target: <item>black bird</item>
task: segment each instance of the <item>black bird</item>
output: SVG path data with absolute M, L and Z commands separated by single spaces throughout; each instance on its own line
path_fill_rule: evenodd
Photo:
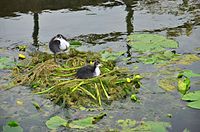
M 54 60 L 56 63 L 56 54 L 60 52 L 66 51 L 69 47 L 70 46 L 69 41 L 68 43 L 66 39 L 63 35 L 59 34 L 58 34 L 54 37 L 53 37 L 49 43 L 49 48 L 54 54 Z
M 101 66 L 100 62 L 96 60 L 94 63 L 94 65 L 88 65 L 84 66 L 79 69 L 78 70 L 76 74 L 76 77 L 82 79 L 93 78 L 91 77 L 99 76 L 101 72 L 100 71 L 99 66 Z

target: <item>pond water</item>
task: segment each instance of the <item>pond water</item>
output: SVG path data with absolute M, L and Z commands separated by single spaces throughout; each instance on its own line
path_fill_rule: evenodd
M 74 1 L 68 0 L 48 0 L 44 1 L 38 0 L 23 0 L 19 1 L 9 0 L 0 0 L 0 57 L 8 56 L 12 59 L 17 57 L 18 52 L 12 48 L 20 44 L 28 45 L 30 51 L 36 50 L 40 46 L 42 50 L 45 50 L 50 39 L 56 34 L 61 33 L 69 39 L 74 39 L 81 40 L 83 44 L 79 49 L 85 51 L 91 50 L 96 52 L 108 49 L 115 51 L 126 51 L 124 57 L 136 55 L 129 51 L 126 40 L 127 35 L 135 32 L 142 33 L 154 33 L 163 35 L 175 39 L 179 44 L 179 48 L 175 51 L 182 54 L 189 53 L 199 55 L 200 41 L 200 1 L 196 0 L 179 0 L 175 1 L 167 0 L 162 1 L 154 0 L 145 1 L 129 0 L 123 0 L 119 1 L 111 0 L 97 0 L 93 1 L 85 0 L 78 0 Z M 126 99 L 119 101 L 115 101 L 103 111 L 107 113 L 107 117 L 99 122 L 98 126 L 103 130 L 116 127 L 116 121 L 120 119 L 132 119 L 140 121 L 146 120 L 157 121 L 166 121 L 171 122 L 172 127 L 168 131 L 182 131 L 186 128 L 193 132 L 198 132 L 200 129 L 200 111 L 192 109 L 186 107 L 184 102 L 181 101 L 178 92 L 166 92 L 157 86 L 155 86 L 159 77 L 158 74 L 159 70 L 152 65 L 137 63 L 136 64 L 133 59 L 133 63 L 127 64 L 124 62 L 118 62 L 118 66 L 124 66 L 133 69 L 133 67 L 138 66 L 138 70 L 132 70 L 139 73 L 148 73 L 147 77 L 142 80 L 145 87 L 142 87 L 138 96 L 142 102 L 141 104 L 133 103 L 130 99 Z M 0 99 L 1 103 L 0 110 L 0 130 L 2 130 L 2 126 L 6 124 L 6 121 L 13 120 L 18 120 L 25 131 L 48 131 L 44 123 L 50 117 L 54 115 L 59 115 L 63 117 L 73 118 L 98 112 L 85 112 L 74 110 L 61 108 L 53 104 L 41 96 L 33 95 L 28 87 L 20 86 L 6 91 L 0 89 Z M 0 70 L 0 84 L 6 83 L 10 80 L 9 71 L 5 70 Z M 196 73 L 200 73 L 200 63 L 199 61 L 187 66 L 182 66 L 183 69 L 189 69 Z M 199 89 L 200 85 L 199 78 L 191 78 L 192 83 L 191 89 L 195 90 Z M 37 111 L 33 105 L 34 100 L 42 105 L 42 111 Z M 168 118 L 166 114 L 173 114 L 172 118 Z M 41 43 L 46 45 L 41 47 Z

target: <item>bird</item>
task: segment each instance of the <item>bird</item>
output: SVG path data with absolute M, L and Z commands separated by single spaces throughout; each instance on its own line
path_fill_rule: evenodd
M 54 60 L 56 63 L 56 54 L 62 52 L 66 51 L 69 47 L 71 45 L 69 43 L 63 35 L 59 34 L 58 34 L 52 38 L 49 43 L 49 48 L 51 52 L 53 52 L 54 56 Z
M 76 77 L 80 79 L 86 79 L 94 77 L 99 76 L 101 72 L 99 67 L 101 66 L 100 62 L 96 60 L 95 60 L 93 65 L 88 65 L 84 66 L 77 70 Z

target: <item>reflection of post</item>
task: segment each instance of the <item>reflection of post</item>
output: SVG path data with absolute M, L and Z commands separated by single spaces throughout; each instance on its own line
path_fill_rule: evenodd
M 128 35 L 132 33 L 134 29 L 133 28 L 133 11 L 131 6 L 130 5 L 126 5 L 126 10 L 128 13 L 126 17 L 127 31 Z
M 132 33 L 133 33 L 134 29 L 133 24 L 133 15 L 134 11 L 132 9 L 132 5 L 136 4 L 135 3 L 135 1 L 131 0 L 123 0 L 123 1 L 126 6 L 126 11 L 128 12 L 126 18 L 127 29 L 127 33 L 128 35 Z M 130 57 L 131 56 L 130 49 L 131 48 L 128 44 L 127 47 L 127 56 Z
M 39 27 L 39 17 L 38 13 L 34 13 L 34 27 L 32 36 L 33 38 L 33 45 L 37 47 L 38 49 L 39 47 L 38 41 Z

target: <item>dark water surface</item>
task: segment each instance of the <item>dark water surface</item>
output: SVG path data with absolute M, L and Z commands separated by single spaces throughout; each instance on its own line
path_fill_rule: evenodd
M 119 1 L 109 0 L 43 0 L 0 0 L 0 56 L 10 56 L 14 59 L 18 52 L 9 49 L 19 44 L 24 44 L 29 46 L 31 50 L 36 49 L 41 43 L 46 44 L 42 49 L 48 52 L 47 44 L 52 37 L 58 33 L 62 34 L 68 38 L 80 39 L 84 45 L 79 49 L 84 50 L 99 51 L 111 48 L 115 51 L 127 51 L 126 57 L 133 53 L 129 53 L 126 42 L 126 38 L 128 34 L 136 32 L 144 32 L 161 34 L 165 36 L 170 37 L 178 41 L 179 47 L 175 52 L 182 53 L 191 53 L 200 54 L 200 51 L 196 49 L 200 47 L 200 2 L 197 0 L 179 0 L 175 1 L 167 0 L 162 1 L 156 0 L 143 1 L 131 0 L 123 0 Z M 126 66 L 131 69 L 135 66 L 139 66 L 138 73 L 152 73 L 151 79 L 144 79 L 142 84 L 150 86 L 147 88 L 141 88 L 140 98 L 143 104 L 135 104 L 129 100 L 118 101 L 114 102 L 105 111 L 108 115 L 113 116 L 112 121 L 108 118 L 103 119 L 99 124 L 102 129 L 115 127 L 116 120 L 129 118 L 137 120 L 168 121 L 172 123 L 172 127 L 169 131 L 179 132 L 187 128 L 192 132 L 196 132 L 200 131 L 200 111 L 186 108 L 184 103 L 180 99 L 178 93 L 167 93 L 155 85 L 158 77 L 153 75 L 156 71 L 155 67 L 151 65 L 139 64 L 135 63 L 128 65 L 120 61 L 118 66 Z M 38 96 L 32 95 L 31 91 L 25 87 L 18 87 L 7 91 L 0 90 L 0 99 L 1 103 L 0 110 L 0 132 L 7 121 L 12 120 L 18 120 L 25 131 L 48 131 L 44 123 L 50 116 L 58 114 L 63 117 L 73 117 L 73 111 L 69 110 L 72 114 L 54 105 L 50 102 Z M 9 71 L 0 70 L 0 83 L 2 84 L 9 80 Z M 192 70 L 196 73 L 200 73 L 200 63 L 197 62 L 183 68 Z M 32 100 L 44 104 L 42 112 L 38 112 L 32 105 Z M 195 78 L 190 81 L 198 82 L 191 85 L 191 89 L 196 90 L 200 88 L 199 78 Z M 25 103 L 21 106 L 16 104 L 17 100 Z M 165 116 L 169 113 L 174 116 L 170 119 Z

